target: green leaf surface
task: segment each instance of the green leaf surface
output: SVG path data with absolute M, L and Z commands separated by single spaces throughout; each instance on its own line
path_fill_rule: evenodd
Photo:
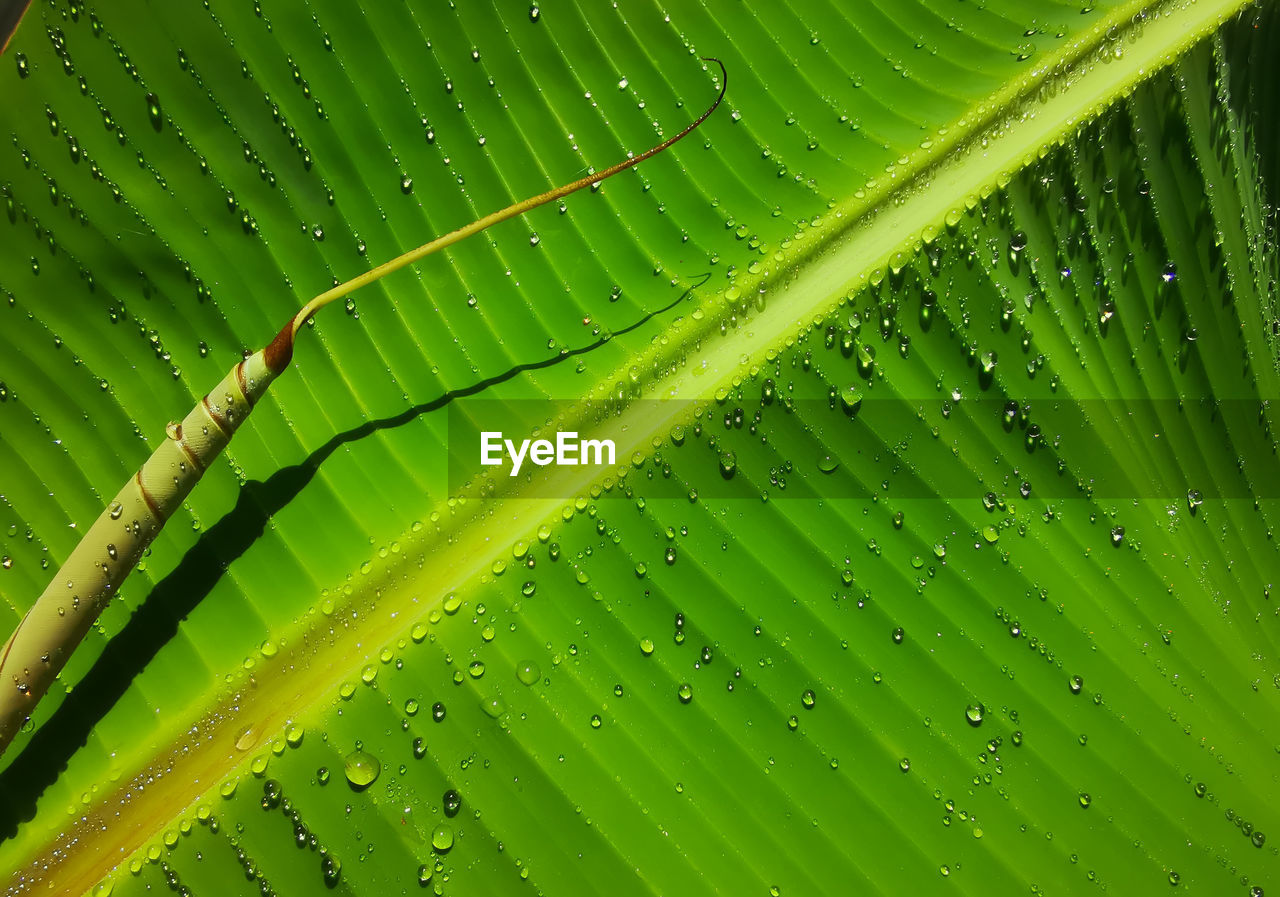
M 316 292 L 479 215 L 639 152 L 683 126 L 715 96 L 714 54 L 730 72 L 726 104 L 684 143 L 591 191 L 521 217 L 364 290 L 300 335 L 296 361 L 163 533 L 0 763 L 6 806 L 0 856 L 14 892 L 353 893 L 977 893 L 1249 893 L 1274 881 L 1277 714 L 1275 401 L 1280 394 L 1275 253 L 1274 6 L 1218 2 L 1095 5 L 940 1 L 897 4 L 374 4 L 323 3 L 44 5 L 31 9 L 0 63 L 0 177 L 7 216 L 0 225 L 0 609 L 14 627 L 104 503 L 200 396 Z M 458 486 L 459 424 L 494 406 L 515 417 L 552 409 L 618 436 L 620 466 L 520 481 L 512 498 L 486 499 Z

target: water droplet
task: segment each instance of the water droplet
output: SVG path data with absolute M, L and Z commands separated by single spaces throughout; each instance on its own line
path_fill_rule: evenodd
M 353 790 L 362 791 L 374 782 L 381 773 L 381 763 L 377 758 L 365 751 L 359 749 L 352 752 L 346 756 L 344 769 L 346 777 Z
M 400 190 L 406 195 L 412 194 L 413 188 L 413 179 L 407 175 L 402 175 L 400 183 Z
M 839 466 L 839 462 L 830 454 L 822 454 L 817 461 L 817 467 L 819 471 L 825 474 L 833 473 Z
M 331 888 L 336 887 L 340 880 L 341 876 L 341 863 L 337 858 L 327 853 L 321 860 L 322 879 L 326 887 Z
M 432 712 L 432 717 L 433 721 L 438 723 L 443 721 L 446 716 L 446 709 L 444 704 L 440 702 L 433 703 Z
M 1110 535 L 1112 545 L 1118 547 L 1121 545 L 1124 537 L 1125 531 L 1124 527 L 1120 526 L 1112 528 Z
M 247 751 L 254 747 L 258 741 L 259 735 L 257 731 L 251 726 L 246 726 L 239 732 L 235 745 L 236 749 L 240 751 Z
M 978 703 L 971 703 L 966 707 L 965 714 L 967 720 L 970 725 L 976 727 L 982 724 L 985 712 L 984 704 Z
M 653 653 L 655 648 L 654 643 L 651 638 L 642 638 L 639 643 L 639 645 L 641 652 L 644 656 L 649 656 Z
M 435 827 L 432 836 L 432 846 L 438 851 L 442 853 L 448 852 L 454 846 L 454 831 L 450 825 L 443 823 Z
M 1080 792 L 1078 799 L 1079 803 L 1082 808 L 1088 808 L 1091 803 L 1091 797 L 1088 793 Z
M 277 780 L 269 779 L 264 782 L 263 789 L 263 798 L 262 805 L 264 809 L 276 809 L 280 805 L 282 794 L 282 786 Z
M 460 810 L 462 800 L 458 791 L 454 789 L 450 789 L 444 792 L 442 799 L 443 809 L 446 816 L 452 818 L 456 816 Z
M 723 478 L 730 479 L 736 474 L 736 456 L 734 452 L 730 451 L 725 451 L 720 453 L 719 463 L 720 471 Z
M 902 627 L 898 627 L 893 630 L 892 639 L 895 644 L 902 644 L 904 636 L 904 631 Z
M 158 132 L 162 130 L 163 124 L 163 116 L 158 96 L 154 93 L 149 93 L 146 97 L 149 117 L 152 127 Z
M 693 700 L 693 690 L 691 684 L 686 682 L 680 685 L 677 691 L 678 697 L 681 703 L 688 704 Z
M 842 407 L 845 413 L 851 416 L 855 415 L 860 408 L 863 398 L 863 394 L 859 384 L 848 384 L 842 391 L 840 397 Z
M 30 69 L 27 55 L 21 53 L 17 53 L 16 58 L 17 71 L 20 78 L 27 78 L 30 74 Z
M 418 869 L 418 882 L 421 887 L 427 887 L 431 881 L 434 873 L 434 868 L 432 864 L 421 864 Z
M 802 693 L 801 700 L 802 706 L 806 709 L 813 709 L 816 704 L 816 697 L 814 691 L 811 689 L 807 689 Z
M 538 22 L 540 18 L 540 10 L 538 6 L 534 5 L 529 8 L 529 20 L 534 23 Z
M 1077 674 L 1070 677 L 1069 685 L 1071 693 L 1076 695 L 1080 694 L 1083 688 L 1083 678 Z
M 527 686 L 531 686 L 539 680 L 541 675 L 538 665 L 533 660 L 526 660 L 519 663 L 516 668 L 516 674 L 518 681 Z

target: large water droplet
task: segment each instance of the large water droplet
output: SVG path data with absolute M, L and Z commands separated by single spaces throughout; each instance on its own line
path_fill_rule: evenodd
M 449 851 L 454 846 L 454 831 L 450 825 L 442 823 L 435 828 L 432 834 L 432 846 L 438 851 L 442 853 Z
M 730 479 L 736 474 L 736 456 L 734 452 L 730 451 L 725 451 L 720 454 L 719 464 L 721 475 L 726 479 Z
M 851 416 L 855 415 L 860 408 L 863 398 L 862 389 L 856 384 L 850 384 L 841 391 L 840 397 L 842 407 L 845 413 Z
M 149 118 L 152 126 L 157 132 L 161 131 L 163 126 L 163 115 L 158 96 L 154 93 L 149 93 L 146 97 Z
M 518 681 L 527 686 L 531 686 L 539 680 L 541 674 L 538 666 L 533 660 L 525 660 L 516 665 L 516 674 Z
M 381 763 L 377 758 L 362 749 L 358 749 L 347 755 L 345 759 L 345 774 L 349 783 L 354 790 L 360 791 L 365 789 L 377 779 L 381 771 Z

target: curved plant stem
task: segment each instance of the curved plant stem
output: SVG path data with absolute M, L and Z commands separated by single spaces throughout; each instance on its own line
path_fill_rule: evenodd
M 695 120 L 669 139 L 606 169 L 514 203 L 407 252 L 317 296 L 301 308 L 269 345 L 235 365 L 215 388 L 201 399 L 181 423 L 170 423 L 166 439 L 128 481 L 79 542 L 0 651 L 0 754 L 4 751 L 63 668 L 67 660 L 165 524 L 227 444 L 274 379 L 291 363 L 295 334 L 319 309 L 397 270 L 490 227 L 616 175 L 665 150 L 692 132 L 719 106 L 727 86 L 727 72 L 719 59 L 703 58 L 721 66 L 721 85 L 715 101 Z

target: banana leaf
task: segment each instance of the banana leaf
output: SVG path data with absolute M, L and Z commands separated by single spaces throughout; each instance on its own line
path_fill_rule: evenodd
M 522 197 L 598 170 L 673 135 L 715 98 L 722 59 L 730 81 L 724 105 L 683 143 L 592 190 L 508 222 L 358 292 L 300 335 L 295 361 L 156 541 L 0 762 L 0 861 L 10 892 L 252 894 L 552 894 L 1145 893 L 1260 894 L 1274 882 L 1280 687 L 1275 618 L 1280 307 L 1276 301 L 1276 5 L 1267 2 L 1069 3 L 962 2 L 612 3 L 128 3 L 32 5 L 0 61 L 0 616 L 13 629 L 110 497 L 243 352 L 262 347 L 305 300 L 393 255 Z M 615 464 L 488 476 L 474 464 L 478 430 L 607 432 L 619 448 Z

